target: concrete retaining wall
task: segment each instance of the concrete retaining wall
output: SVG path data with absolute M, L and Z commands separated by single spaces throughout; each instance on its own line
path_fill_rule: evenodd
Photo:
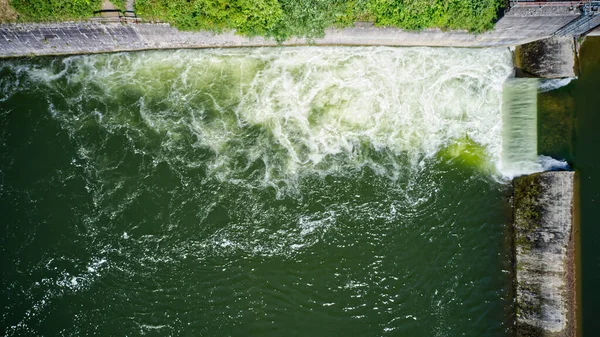
M 153 49 L 261 46 L 275 46 L 276 42 L 259 37 L 250 39 L 230 33 L 216 34 L 208 32 L 181 32 L 165 24 L 104 24 L 87 22 L 81 23 L 0 25 L 0 57 L 93 53 Z M 493 31 L 477 35 L 462 31 L 442 31 L 438 29 L 425 30 L 420 32 L 404 31 L 399 29 L 366 27 L 362 28 L 333 29 L 327 30 L 325 38 L 314 40 L 315 45 L 365 45 L 474 47 L 513 46 L 548 37 L 555 31 L 577 17 L 572 15 L 529 17 L 506 16 L 499 21 Z M 292 39 L 283 44 L 288 45 L 300 45 L 309 43 L 303 39 Z
M 532 76 L 544 78 L 556 78 L 575 77 L 575 47 L 573 37 L 553 37 L 546 39 L 540 40 L 517 46 L 515 53 L 515 66 L 522 74 Z
M 517 336 L 540 336 L 567 337 L 575 336 L 575 312 L 574 234 L 572 222 L 573 202 L 574 172 L 544 172 L 514 179 L 514 227 L 516 272 L 516 294 Z

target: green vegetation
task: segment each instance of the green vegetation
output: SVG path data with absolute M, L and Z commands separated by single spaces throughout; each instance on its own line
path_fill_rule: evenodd
M 82 19 L 91 17 L 95 11 L 101 9 L 101 0 L 11 0 L 10 4 L 17 12 L 17 21 L 31 22 L 54 21 L 64 21 Z
M 137 0 L 135 4 L 135 11 L 138 16 L 148 20 L 156 20 L 168 22 L 183 30 L 207 30 L 220 31 L 234 29 L 240 34 L 249 36 L 266 35 L 273 30 L 282 18 L 282 12 L 280 4 L 275 0 L 144 0 Z
M 126 0 L 110 0 L 111 3 L 118 9 L 122 11 L 125 11 L 126 4 Z
M 498 0 L 370 0 L 367 5 L 368 11 L 376 17 L 376 22 L 378 25 L 399 27 L 407 29 L 421 29 L 431 27 L 438 27 L 446 29 L 466 29 L 471 31 L 480 32 L 492 28 L 496 13 L 500 3 Z
M 325 28 L 334 26 L 341 27 L 348 26 L 357 21 L 371 21 L 377 26 L 390 26 L 414 30 L 435 27 L 446 29 L 463 29 L 475 32 L 481 32 L 492 28 L 501 0 L 255 0 L 137 0 L 135 5 L 137 15 L 148 20 L 166 21 L 183 30 L 211 30 L 219 32 L 225 30 L 234 29 L 240 34 L 248 36 L 260 35 L 274 38 L 281 41 L 291 37 L 317 38 L 323 36 Z
M 530 251 L 533 245 L 531 238 L 532 233 L 540 227 L 541 211 L 539 203 L 539 197 L 542 191 L 541 189 L 540 174 L 533 174 L 520 177 L 514 180 L 514 201 L 515 217 L 514 221 L 515 227 L 515 246 L 525 252 Z
M 147 20 L 168 22 L 182 30 L 209 30 L 217 32 L 234 29 L 239 34 L 247 36 L 263 36 L 282 41 L 292 37 L 305 37 L 310 39 L 322 37 L 326 28 L 351 26 L 355 21 L 371 21 L 377 26 L 390 26 L 413 30 L 435 27 L 446 29 L 463 29 L 475 32 L 481 32 L 492 28 L 495 17 L 502 0 L 136 0 L 135 5 L 136 15 Z M 17 12 L 19 21 L 60 21 L 89 18 L 101 7 L 101 0 L 10 0 L 10 4 Z M 117 8 L 124 9 L 126 0 L 110 0 Z

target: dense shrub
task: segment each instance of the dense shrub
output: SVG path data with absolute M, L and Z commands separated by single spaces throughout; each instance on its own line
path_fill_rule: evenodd
M 479 32 L 492 28 L 500 2 L 496 0 L 368 0 L 367 9 L 375 18 L 376 25 L 385 26 L 393 26 L 408 29 L 420 29 L 434 27 L 449 29 L 465 29 L 470 31 Z
M 280 41 L 284 40 L 290 37 L 302 37 L 313 38 L 322 37 L 326 28 L 332 26 L 347 14 L 348 9 L 351 8 L 347 0 L 279 0 L 283 12 L 281 18 L 271 31 L 269 29 L 269 35 Z
M 218 31 L 234 29 L 241 34 L 250 36 L 261 35 L 267 35 L 281 19 L 282 13 L 281 7 L 277 0 L 137 0 L 135 4 L 136 15 L 148 19 L 170 22 L 179 28 L 185 30 L 209 30 Z
M 18 13 L 18 20 L 23 21 L 62 21 L 87 18 L 92 16 L 95 11 L 101 9 L 101 0 L 11 0 L 10 4 Z
M 111 3 L 117 8 L 123 11 L 126 9 L 126 0 L 110 0 Z
M 139 17 L 170 22 L 179 28 L 187 30 L 206 29 L 220 31 L 230 29 L 236 29 L 238 33 L 246 35 L 261 35 L 273 37 L 280 41 L 292 37 L 302 37 L 315 38 L 323 36 L 325 28 L 333 26 L 347 26 L 358 20 L 372 21 L 378 26 L 389 26 L 415 30 L 433 27 L 448 29 L 464 29 L 475 32 L 479 32 L 491 29 L 499 6 L 502 0 L 253 0 L 136 0 L 136 11 Z
M 323 36 L 325 29 L 332 26 L 349 26 L 355 21 L 370 20 L 378 26 L 389 26 L 415 30 L 433 27 L 445 29 L 464 29 L 475 32 L 479 32 L 491 29 L 499 6 L 503 0 L 135 0 L 136 15 L 148 20 L 168 22 L 183 30 L 204 30 L 221 31 L 235 29 L 238 34 L 249 36 L 263 36 L 272 37 L 279 41 L 294 37 L 306 37 L 311 39 Z M 11 5 L 18 11 L 21 21 L 56 21 L 90 17 L 101 5 L 101 0 L 11 0 Z M 117 7 L 124 8 L 124 0 L 112 0 Z

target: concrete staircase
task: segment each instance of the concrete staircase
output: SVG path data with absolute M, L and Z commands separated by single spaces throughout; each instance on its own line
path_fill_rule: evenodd
M 125 10 L 119 9 L 115 7 L 110 0 L 103 0 L 102 6 L 101 10 L 95 12 L 95 16 L 90 19 L 90 21 L 107 23 L 112 22 L 130 23 L 134 23 L 141 22 L 141 19 L 136 16 L 134 9 L 134 0 L 127 0 L 125 4 Z

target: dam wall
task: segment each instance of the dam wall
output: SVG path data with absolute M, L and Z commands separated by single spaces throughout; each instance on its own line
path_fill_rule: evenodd
M 516 319 L 517 336 L 522 337 L 544 336 L 557 337 L 575 336 L 576 324 L 575 281 L 573 207 L 574 172 L 544 172 L 516 178 L 513 182 L 514 192 L 514 233 L 515 255 Z
M 277 46 L 276 41 L 260 37 L 248 38 L 230 32 L 218 34 L 210 32 L 182 32 L 166 24 L 153 24 L 149 23 L 135 24 L 109 23 L 80 22 L 75 23 L 41 24 L 10 24 L 0 25 L 0 57 L 10 57 L 48 55 L 81 54 L 158 49 Z M 430 29 L 417 32 L 392 28 L 358 27 L 342 29 L 329 29 L 323 38 L 312 41 L 304 39 L 290 39 L 282 45 L 356 45 L 468 47 L 500 47 L 515 46 L 550 37 L 554 32 L 574 19 L 576 15 L 568 13 L 567 15 L 544 16 L 528 16 L 507 15 L 497 22 L 494 30 L 486 33 L 474 34 L 464 31 L 444 31 L 437 29 Z
M 574 38 L 570 37 L 554 36 L 553 37 L 532 42 L 517 46 L 515 50 L 515 66 L 519 75 L 524 77 L 559 78 L 576 77 L 575 66 L 575 56 L 576 58 Z

